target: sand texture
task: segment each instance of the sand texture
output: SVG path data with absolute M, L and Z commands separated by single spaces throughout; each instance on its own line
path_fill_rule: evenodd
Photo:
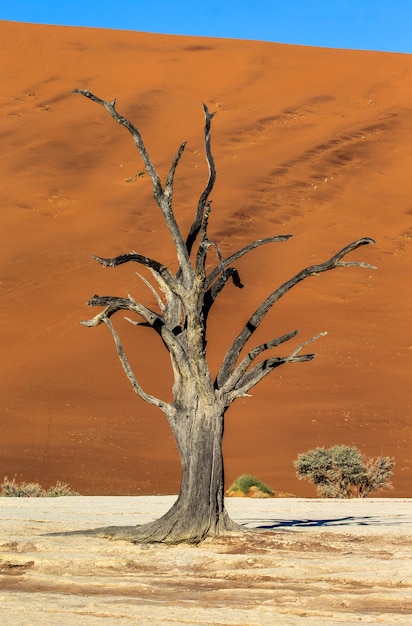
M 338 624 L 410 625 L 412 615 L 412 580 L 411 561 L 412 501 L 399 499 L 353 500 L 275 499 L 266 500 L 229 499 L 226 504 L 232 517 L 247 527 L 260 529 L 259 533 L 245 534 L 190 547 L 140 546 L 120 541 L 72 536 L 52 536 L 48 534 L 112 524 L 133 524 L 151 520 L 167 510 L 175 497 L 91 497 L 47 499 L 18 499 L 0 498 L 0 615 L 2 624 L 24 626 L 42 625 L 67 626 L 119 624 L 160 625 L 294 626 L 304 623 L 318 626 Z
M 346 244 L 364 235 L 376 239 L 377 245 L 361 249 L 352 258 L 378 265 L 378 271 L 350 267 L 310 279 L 293 290 L 270 314 L 256 336 L 256 344 L 298 328 L 300 342 L 326 329 L 328 335 L 316 343 L 317 360 L 282 367 L 253 390 L 253 397 L 236 402 L 227 414 L 224 447 L 228 485 L 241 473 L 253 473 L 276 489 L 299 495 L 314 495 L 314 489 L 296 480 L 292 463 L 299 453 L 319 445 L 356 444 L 367 454 L 395 456 L 394 497 L 410 496 L 412 480 L 411 433 L 411 375 L 412 109 L 411 55 L 318 49 L 265 43 L 183 37 L 1 22 L 0 179 L 1 224 L 0 269 L 0 342 L 3 350 L 0 366 L 0 475 L 43 482 L 67 481 L 84 495 L 176 493 L 181 473 L 176 450 L 163 415 L 137 399 L 121 370 L 107 328 L 87 329 L 78 323 L 92 314 L 84 305 L 93 294 L 131 295 L 155 307 L 153 297 L 129 265 L 110 270 L 101 268 L 89 255 L 108 257 L 134 250 L 176 267 L 175 255 L 130 136 L 101 108 L 70 90 L 83 87 L 108 100 L 116 98 L 118 110 L 138 125 L 163 179 L 181 141 L 189 141 L 176 177 L 175 214 L 186 233 L 207 177 L 203 148 L 203 100 L 216 114 L 213 124 L 213 148 L 218 172 L 209 235 L 219 241 L 225 256 L 252 240 L 278 234 L 294 234 L 289 242 L 268 245 L 236 263 L 246 289 L 225 288 L 210 321 L 208 349 L 211 369 L 215 372 L 228 346 L 257 305 L 278 285 L 305 266 L 326 260 Z M 171 399 L 170 363 L 162 345 L 147 329 L 131 327 L 118 316 L 117 325 L 145 391 Z

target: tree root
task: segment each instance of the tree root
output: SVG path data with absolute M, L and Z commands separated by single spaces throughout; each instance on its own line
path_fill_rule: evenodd
M 48 533 L 52 536 L 78 536 L 108 538 L 115 540 L 122 540 L 137 544 L 160 543 L 170 545 L 176 545 L 180 543 L 198 544 L 208 538 L 215 538 L 227 536 L 234 534 L 244 533 L 247 529 L 232 520 L 226 512 L 217 525 L 202 524 L 194 517 L 192 521 L 172 519 L 176 516 L 166 515 L 152 522 L 135 526 L 111 526 L 75 531 Z

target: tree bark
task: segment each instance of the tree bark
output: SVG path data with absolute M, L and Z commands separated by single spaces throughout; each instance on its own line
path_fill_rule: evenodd
M 241 527 L 230 518 L 224 506 L 224 470 L 222 450 L 222 443 L 224 424 L 224 416 L 219 402 L 197 401 L 194 407 L 192 392 L 188 390 L 187 398 L 189 407 L 180 407 L 169 419 L 179 452 L 182 469 L 182 476 L 179 496 L 174 504 L 166 514 L 153 522 L 138 526 L 107 527 L 90 531 L 93 535 L 123 539 L 138 543 L 162 543 L 175 544 L 183 542 L 196 544 L 208 537 L 217 537 L 236 531 L 241 531 Z

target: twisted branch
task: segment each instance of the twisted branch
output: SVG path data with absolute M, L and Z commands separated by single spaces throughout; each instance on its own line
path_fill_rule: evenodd
M 290 340 L 296 336 L 299 331 L 295 330 L 274 339 L 258 346 L 251 350 L 243 359 L 239 365 L 228 379 L 222 389 L 223 393 L 229 391 L 234 388 L 256 358 L 262 353 L 280 345 Z
M 231 255 L 223 260 L 220 259 L 219 265 L 211 271 L 206 280 L 205 287 L 209 288 L 212 283 L 226 267 L 252 250 L 268 243 L 288 241 L 293 235 L 280 235 L 267 238 L 256 240 Z
M 205 187 L 200 196 L 195 217 L 186 240 L 186 246 L 189 256 L 201 228 L 203 219 L 204 211 L 216 180 L 216 172 L 214 160 L 211 149 L 211 137 L 210 132 L 211 126 L 211 122 L 216 112 L 210 114 L 208 107 L 203 102 L 203 107 L 205 116 L 204 139 L 205 154 L 209 173 L 208 179 Z
M 170 405 L 162 401 L 156 397 L 143 391 L 143 390 L 133 372 L 125 353 L 118 334 L 114 328 L 109 318 L 106 315 L 102 320 L 108 327 L 113 337 L 119 359 L 127 377 L 136 393 L 142 400 L 159 408 L 167 415 L 170 411 Z
M 165 197 L 168 199 L 170 206 L 172 201 L 173 190 L 174 178 L 177 166 L 184 151 L 186 146 L 186 142 L 183 142 L 180 146 L 174 158 L 167 177 L 164 193 Z
M 368 263 L 360 262 L 345 262 L 341 259 L 354 250 L 364 245 L 375 243 L 373 239 L 369 238 L 361 238 L 347 245 L 326 262 L 308 267 L 302 270 L 271 293 L 252 315 L 234 341 L 225 356 L 217 377 L 217 385 L 220 389 L 231 375 L 241 351 L 249 339 L 259 326 L 266 315 L 275 303 L 292 288 L 297 284 L 307 278 L 339 267 L 356 266 L 372 269 L 377 269 Z
M 91 100 L 101 105 L 107 110 L 114 120 L 126 128 L 132 136 L 135 144 L 143 161 L 146 170 L 150 176 L 153 186 L 153 192 L 154 198 L 163 215 L 167 226 L 174 242 L 181 271 L 186 284 L 190 285 L 193 279 L 194 273 L 189 259 L 189 255 L 184 241 L 178 225 L 175 219 L 172 208 L 172 196 L 174 176 L 177 165 L 184 150 L 185 144 L 181 145 L 172 163 L 167 179 L 165 190 L 163 190 L 160 178 L 151 160 L 138 128 L 133 125 L 128 119 L 121 115 L 116 110 L 116 100 L 109 102 L 102 99 L 96 96 L 87 90 L 81 89 L 72 89 L 73 93 L 78 93 Z
M 153 191 L 155 198 L 160 197 L 163 193 L 161 182 L 155 167 L 152 162 L 144 143 L 139 129 L 132 124 L 128 119 L 118 113 L 116 109 L 116 99 L 110 101 L 106 101 L 98 97 L 87 90 L 83 89 L 73 89 L 71 93 L 78 93 L 102 106 L 107 110 L 114 120 L 126 128 L 132 136 L 144 164 L 146 170 L 150 176 L 153 184 Z
M 228 386 L 228 390 L 225 394 L 225 402 L 227 406 L 232 402 L 239 397 L 247 395 L 247 392 L 276 368 L 287 363 L 302 362 L 310 361 L 314 359 L 316 355 L 314 353 L 299 355 L 299 353 L 302 349 L 322 336 L 326 335 L 326 332 L 321 332 L 298 346 L 290 355 L 282 357 L 277 357 L 266 359 L 257 364 L 250 370 L 244 373 L 233 386 Z M 285 341 L 297 334 L 297 330 L 287 335 L 283 336 Z M 254 350 L 261 348 L 260 346 Z
M 148 325 L 158 330 L 162 322 L 162 317 L 142 304 L 136 301 L 130 296 L 127 298 L 123 298 L 111 296 L 101 296 L 95 295 L 87 302 L 87 306 L 103 306 L 106 308 L 90 320 L 81 321 L 81 324 L 88 327 L 94 327 L 99 325 L 120 310 L 125 310 L 136 313 L 142 317 Z
M 175 279 L 169 269 L 163 264 L 157 261 L 134 251 L 130 252 L 132 253 L 122 254 L 112 258 L 103 258 L 92 254 L 91 257 L 99 262 L 104 267 L 115 267 L 130 262 L 135 262 L 144 266 L 150 269 L 154 275 L 160 277 L 163 283 L 167 285 L 174 293 L 182 292 L 179 284 Z

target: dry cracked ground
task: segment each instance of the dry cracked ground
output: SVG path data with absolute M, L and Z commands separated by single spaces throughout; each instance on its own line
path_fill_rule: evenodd
M 412 538 L 412 500 L 380 499 L 358 501 L 329 501 L 298 499 L 271 500 L 229 499 L 227 505 L 232 516 L 247 527 L 256 531 L 191 547 L 141 546 L 120 541 L 48 534 L 112 524 L 142 523 L 159 515 L 174 501 L 171 497 L 82 497 L 50 499 L 0 499 L 0 623 L 24 626 L 50 624 L 58 626 L 148 624 L 250 626 L 312 624 L 410 624 L 412 620 L 411 566 Z

